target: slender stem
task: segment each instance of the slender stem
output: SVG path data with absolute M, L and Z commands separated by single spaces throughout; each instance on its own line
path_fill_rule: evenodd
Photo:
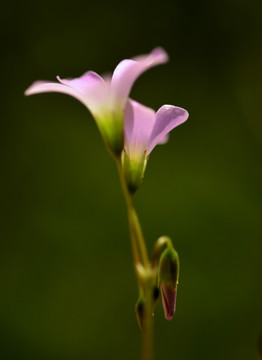
M 150 265 L 143 235 L 140 223 L 135 209 L 133 205 L 132 197 L 129 192 L 124 176 L 121 165 L 121 159 L 116 158 L 116 163 L 120 178 L 122 188 L 126 202 L 128 213 L 129 222 L 132 241 L 132 245 L 134 252 L 134 256 L 136 265 L 140 263 L 140 261 L 136 261 L 139 259 L 139 255 L 137 253 L 138 247 L 141 254 L 142 262 L 145 268 L 149 267 Z
M 124 177 L 121 166 L 121 161 L 119 158 L 115 158 L 118 171 L 120 179 L 121 185 L 126 202 L 128 214 L 128 219 L 130 231 L 132 247 L 134 257 L 135 267 L 142 262 L 140 262 L 140 257 L 139 253 L 135 234 L 135 230 L 132 222 L 131 215 L 130 216 L 133 207 L 132 203 L 132 199 L 128 191 L 128 190 Z
M 152 302 L 153 282 L 153 277 L 152 270 L 147 251 L 141 227 L 136 211 L 133 205 L 132 197 L 129 192 L 124 175 L 122 170 L 121 161 L 120 157 L 115 157 L 116 163 L 120 178 L 121 184 L 127 207 L 128 216 L 130 231 L 132 246 L 134 257 L 135 267 L 138 265 L 143 265 L 146 275 L 143 281 L 139 278 L 138 281 L 140 293 L 144 287 L 145 303 L 145 334 L 143 338 L 143 347 L 142 360 L 153 360 L 153 327 L 152 310 L 153 306 Z
M 153 333 L 154 333 L 153 329 L 152 304 L 152 278 L 151 276 L 146 280 L 145 285 L 145 332 L 143 342 L 143 348 L 142 359 L 145 360 L 153 360 Z
M 130 214 L 132 221 L 136 234 L 138 243 L 139 243 L 139 247 L 141 252 L 141 256 L 143 261 L 144 267 L 146 268 L 150 267 L 150 263 L 148 257 L 147 251 L 143 235 L 141 227 L 136 211 L 133 206 L 132 207 L 130 210 Z

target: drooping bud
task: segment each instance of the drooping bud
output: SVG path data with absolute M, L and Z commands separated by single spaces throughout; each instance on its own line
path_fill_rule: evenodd
M 179 274 L 179 260 L 177 252 L 173 248 L 169 247 L 162 253 L 160 260 L 159 269 L 159 280 L 158 280 L 161 291 L 163 308 L 164 308 L 165 316 L 166 320 L 171 320 L 175 312 L 177 287 Z

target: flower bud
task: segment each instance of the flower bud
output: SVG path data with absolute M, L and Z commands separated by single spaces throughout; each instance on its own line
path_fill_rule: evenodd
M 141 295 L 137 302 L 135 307 L 136 315 L 139 326 L 144 334 L 145 334 L 145 324 L 146 308 L 146 304 L 145 299 L 143 295 Z M 159 290 L 157 286 L 155 284 L 152 288 L 152 312 L 154 311 L 154 309 L 158 300 L 159 296 Z M 152 316 L 154 316 L 154 314 L 152 313 Z
M 164 307 L 165 317 L 167 320 L 171 320 L 175 312 L 176 300 L 176 295 L 179 273 L 179 260 L 177 252 L 173 248 L 169 247 L 162 253 L 160 260 L 159 269 L 159 286 L 161 290 L 163 309 Z

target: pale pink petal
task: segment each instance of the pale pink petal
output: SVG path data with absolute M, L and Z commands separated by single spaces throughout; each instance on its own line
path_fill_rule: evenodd
M 57 78 L 59 82 L 65 85 L 74 89 L 83 95 L 86 101 L 86 105 L 95 116 L 101 109 L 106 107 L 109 101 L 109 82 L 105 80 L 96 73 L 92 71 L 88 71 L 79 78 L 69 79 L 62 79 L 58 76 Z
M 72 88 L 84 95 L 89 95 L 93 90 L 94 89 L 101 87 L 104 85 L 104 80 L 96 73 L 92 71 L 88 71 L 80 77 L 79 78 L 69 79 L 61 79 L 58 75 L 57 78 L 59 82 Z
M 53 82 L 41 81 L 36 81 L 38 82 L 34 82 L 25 92 L 25 96 L 26 94 L 27 96 L 36 94 L 54 92 L 66 94 L 71 96 L 75 98 L 81 102 L 85 105 L 86 105 L 84 96 L 76 90 L 65 85 Z
M 161 138 L 158 143 L 159 145 L 164 144 L 166 144 L 168 142 L 169 138 L 169 134 L 167 134 Z
M 158 110 L 156 114 L 156 118 L 155 122 L 148 144 L 147 152 L 150 153 L 157 144 L 161 143 L 165 140 L 168 133 L 177 126 L 181 124 L 187 120 L 188 116 L 188 112 L 181 108 L 175 106 L 169 105 L 164 105 Z
M 129 99 L 125 108 L 124 133 L 125 131 L 125 149 L 128 154 L 132 154 L 141 155 L 146 149 L 148 140 L 152 131 L 154 125 L 155 119 L 155 112 L 154 110 L 139 103 L 135 101 Z
M 33 84 L 26 90 L 25 95 L 29 95 L 47 92 L 57 92 L 67 94 L 72 96 L 83 103 L 90 111 L 94 114 L 99 111 L 99 108 L 104 105 L 106 96 L 108 95 L 107 86 L 102 78 L 97 74 L 93 72 L 89 71 L 80 77 L 73 79 L 62 79 L 58 76 L 57 78 L 60 83 L 46 82 L 44 81 L 36 82 Z
M 161 48 L 155 48 L 150 54 L 146 55 L 139 56 L 132 59 L 128 59 L 121 61 L 114 71 L 111 82 L 111 87 L 112 95 L 115 101 L 119 105 L 124 105 L 127 98 L 136 79 L 144 72 L 150 68 L 157 65 L 164 63 L 168 61 L 168 56 L 166 52 Z

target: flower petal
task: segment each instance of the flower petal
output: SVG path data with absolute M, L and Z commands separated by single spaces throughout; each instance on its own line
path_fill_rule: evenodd
M 181 124 L 186 121 L 189 115 L 187 111 L 181 108 L 175 106 L 169 105 L 164 105 L 157 111 L 156 116 L 156 120 L 149 140 L 147 149 L 148 155 L 152 151 L 154 147 L 158 144 L 165 142 L 167 136 L 169 132 L 177 126 Z
M 62 93 L 67 94 L 75 98 L 85 104 L 85 100 L 82 94 L 81 94 L 77 91 L 74 89 L 64 85 L 53 82 L 41 81 L 36 81 L 25 91 L 25 95 L 27 95 L 27 96 L 41 93 L 54 92 Z
M 146 55 L 138 56 L 132 59 L 128 59 L 121 61 L 114 71 L 111 82 L 112 95 L 116 102 L 119 106 L 123 106 L 130 92 L 132 86 L 137 78 L 144 72 L 150 68 L 157 65 L 164 63 L 168 61 L 168 56 L 166 52 L 161 48 L 155 48 L 150 54 Z
M 147 145 L 149 139 L 154 125 L 155 119 L 155 112 L 154 110 L 139 103 L 133 100 L 129 99 L 125 108 L 124 132 L 125 134 L 125 149 L 128 154 L 139 156 L 143 154 L 146 149 Z
M 176 304 L 176 287 L 174 290 L 171 285 L 167 285 L 165 286 L 161 286 L 162 302 L 164 310 L 165 316 L 165 317 L 167 320 L 171 320 L 173 317 L 175 312 Z
M 166 144 L 168 142 L 169 138 L 169 134 L 167 134 L 161 138 L 158 143 L 159 145 L 164 144 Z
M 85 96 L 89 95 L 94 89 L 98 87 L 102 87 L 104 84 L 104 80 L 96 73 L 92 71 L 87 71 L 89 72 L 84 73 L 81 77 L 72 79 L 61 79 L 58 75 L 57 78 L 59 82 L 76 90 Z
M 31 95 L 40 93 L 51 92 L 57 92 L 67 94 L 75 98 L 81 102 L 94 114 L 98 111 L 102 104 L 103 104 L 106 97 L 106 90 L 107 86 L 103 79 L 97 74 L 91 71 L 89 71 L 80 77 L 73 79 L 62 79 L 58 76 L 59 83 L 40 81 L 34 83 L 25 91 L 25 95 Z

